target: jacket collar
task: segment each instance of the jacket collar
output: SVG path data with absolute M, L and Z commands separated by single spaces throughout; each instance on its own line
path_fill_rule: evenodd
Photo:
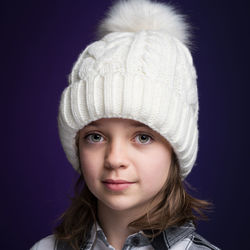
M 195 231 L 195 227 L 192 221 L 188 221 L 183 224 L 184 225 L 179 226 L 175 226 L 168 228 L 160 234 L 154 238 L 153 238 L 152 242 L 150 242 L 154 248 L 155 249 L 160 250 L 167 249 L 171 248 L 174 244 L 186 238 Z M 90 239 L 86 242 L 87 244 L 80 249 L 88 249 L 91 243 L 92 245 L 94 240 L 93 236 L 95 237 L 94 229 L 92 226 L 92 231 L 91 236 L 92 234 L 91 241 Z M 99 225 L 97 223 L 97 233 L 103 232 Z
M 161 250 L 168 249 L 174 245 L 176 243 L 186 238 L 195 231 L 195 227 L 192 221 L 188 221 L 181 226 L 174 226 L 167 229 L 153 239 L 151 243 L 154 248 L 154 249 Z M 89 249 L 92 247 L 93 241 L 93 234 L 94 230 L 92 227 L 92 236 L 90 233 L 88 240 L 84 242 L 84 244 L 79 248 L 82 250 Z M 56 249 L 59 250 L 63 249 L 66 250 L 72 250 L 71 246 L 67 243 L 59 240 L 56 244 Z M 98 226 L 97 231 L 98 233 L 102 229 Z
M 188 221 L 181 226 L 174 226 L 169 228 L 164 231 L 159 235 L 154 238 L 151 244 L 156 249 L 166 249 L 167 246 L 167 250 L 168 249 L 173 246 L 176 242 L 180 241 L 185 238 L 186 238 L 195 231 L 195 227 L 192 221 Z

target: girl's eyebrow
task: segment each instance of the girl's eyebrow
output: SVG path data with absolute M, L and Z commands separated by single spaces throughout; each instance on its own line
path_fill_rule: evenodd
M 129 127 L 133 127 L 138 128 L 136 127 L 141 127 L 145 128 L 150 129 L 148 126 L 142 123 L 135 121 L 131 122 L 128 126 Z M 98 127 L 102 127 L 106 126 L 102 124 L 97 121 L 94 121 L 89 124 L 85 126 L 88 127 L 95 126 Z
M 132 127 L 142 127 L 150 129 L 147 125 L 143 124 L 138 122 L 138 124 L 136 121 L 136 123 L 129 125 Z

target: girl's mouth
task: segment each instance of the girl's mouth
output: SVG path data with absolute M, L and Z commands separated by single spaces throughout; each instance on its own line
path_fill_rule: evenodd
M 107 188 L 110 190 L 115 191 L 121 191 L 126 189 L 131 186 L 131 185 L 135 183 L 136 182 L 132 182 L 124 180 L 119 180 L 107 179 L 102 182 L 105 186 Z

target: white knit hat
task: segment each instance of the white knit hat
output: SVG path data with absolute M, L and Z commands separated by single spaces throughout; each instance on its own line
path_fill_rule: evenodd
M 111 9 L 108 16 L 100 25 L 99 30 L 103 37 L 99 40 L 90 44 L 79 56 L 73 67 L 69 81 L 69 86 L 63 91 L 60 103 L 58 121 L 60 139 L 65 152 L 68 159 L 75 169 L 79 171 L 79 163 L 76 152 L 75 137 L 77 132 L 91 122 L 103 118 L 124 118 L 136 120 L 147 125 L 167 139 L 172 146 L 180 165 L 183 180 L 191 170 L 196 160 L 198 148 L 198 97 L 196 80 L 197 76 L 189 49 L 189 27 L 182 16 L 172 6 L 147 0 L 129 0 L 116 3 Z

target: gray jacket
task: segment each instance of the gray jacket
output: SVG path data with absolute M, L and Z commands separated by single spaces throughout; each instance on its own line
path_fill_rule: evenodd
M 150 242 L 143 234 L 139 233 L 135 234 L 128 240 L 125 243 L 123 250 L 127 250 L 135 248 L 138 249 L 147 249 L 146 245 L 147 246 L 151 244 L 152 247 L 157 250 L 165 250 L 169 249 L 178 250 L 182 249 L 195 250 L 210 249 L 217 250 L 220 249 L 210 243 L 198 234 L 195 232 L 195 228 L 193 222 L 188 222 L 183 225 L 179 227 L 172 227 L 167 229 L 155 238 Z M 55 250 L 73 250 L 66 242 L 59 241 L 55 241 L 56 245 Z M 91 250 L 93 246 L 93 237 L 90 235 L 89 239 L 81 245 L 81 250 Z M 97 237 L 101 238 L 102 241 L 106 241 L 105 244 L 107 246 L 109 245 L 104 235 L 103 231 L 99 228 L 97 232 Z

